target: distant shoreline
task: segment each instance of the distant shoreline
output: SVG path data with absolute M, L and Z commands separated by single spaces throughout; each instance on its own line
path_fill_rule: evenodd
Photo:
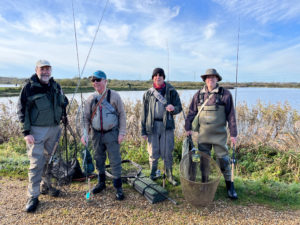
M 151 86 L 152 82 L 151 80 L 147 81 L 140 81 L 118 80 L 109 80 L 108 87 L 114 90 L 119 91 L 142 91 L 146 90 Z M 264 83 L 253 82 L 249 83 L 238 83 L 236 87 L 262 87 L 267 88 L 265 87 L 272 88 L 300 88 L 300 83 Z M 170 82 L 177 90 L 185 90 L 183 89 L 195 90 L 199 89 L 205 84 L 202 82 L 177 82 L 179 81 L 174 82 Z M 63 91 L 67 94 L 74 93 L 76 88 L 76 84 L 75 79 L 62 79 L 64 80 L 56 79 L 61 84 Z M 18 87 L 0 87 L 0 97 L 9 97 L 18 96 L 20 92 L 22 87 L 20 86 Z M 82 84 L 77 91 L 80 92 L 85 93 L 94 91 L 93 87 L 90 85 L 90 81 L 86 79 L 83 79 Z M 223 82 L 225 83 L 220 83 L 220 85 L 228 89 L 234 89 L 236 83 Z

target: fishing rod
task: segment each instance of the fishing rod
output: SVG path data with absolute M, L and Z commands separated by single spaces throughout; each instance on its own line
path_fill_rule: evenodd
M 88 53 L 83 67 L 80 73 L 79 59 L 78 52 L 78 47 L 77 42 L 78 44 L 77 37 L 76 27 L 75 18 L 74 7 L 73 0 L 72 1 L 72 5 L 73 19 L 74 29 L 76 48 L 77 57 L 78 71 L 78 80 L 77 85 L 73 94 L 71 101 L 69 105 L 68 111 L 68 113 L 70 109 L 74 99 L 75 95 L 77 92 L 80 85 L 81 79 L 81 77 L 84 71 L 94 44 L 103 19 L 109 0 L 107 0 L 101 15 L 100 19 L 99 19 L 97 28 L 95 33 Z
M 236 109 L 237 90 L 237 86 L 238 72 L 238 68 L 239 52 L 239 42 L 240 26 L 240 18 L 239 16 L 238 26 L 238 30 L 237 45 L 236 62 L 236 73 L 235 90 L 235 97 L 234 108 Z M 234 168 L 236 163 L 235 154 L 235 143 L 233 143 L 233 148 L 231 164 L 232 169 L 231 172 L 231 182 L 234 182 Z M 236 116 L 237 118 L 237 113 Z

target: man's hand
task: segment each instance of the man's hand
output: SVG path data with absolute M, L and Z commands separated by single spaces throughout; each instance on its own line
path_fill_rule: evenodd
M 24 137 L 24 139 L 28 145 L 33 144 L 34 144 L 34 140 L 35 141 L 33 136 L 32 135 L 28 135 Z
M 61 120 L 64 125 L 68 125 L 68 120 L 67 116 L 62 116 L 62 119 Z
M 145 140 L 147 140 L 148 136 L 147 138 L 147 135 L 142 135 L 142 138 Z
M 188 131 L 186 131 L 186 136 L 188 136 L 192 135 L 192 131 L 190 130 Z
M 88 139 L 84 134 L 81 138 L 81 143 L 86 146 Z
M 119 134 L 118 137 L 118 142 L 120 145 L 123 141 L 125 137 L 125 135 L 123 135 Z
M 232 142 L 235 146 L 236 145 L 237 137 L 230 137 L 231 141 L 231 144 Z
M 174 111 L 175 108 L 174 107 L 172 104 L 170 104 L 166 106 L 166 110 L 170 112 Z

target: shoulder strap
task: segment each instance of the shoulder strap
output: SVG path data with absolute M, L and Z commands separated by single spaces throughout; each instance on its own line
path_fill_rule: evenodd
M 94 108 L 93 106 L 91 119 L 92 121 L 94 117 L 97 110 L 97 107 L 101 104 L 105 97 L 107 92 L 107 89 L 104 94 L 103 94 L 101 98 L 95 106 Z
M 201 106 L 198 112 L 199 115 L 200 113 L 204 107 L 207 103 L 209 99 L 214 95 L 212 94 L 209 95 L 209 96 Z
M 111 90 L 109 89 L 108 88 L 107 95 L 107 102 L 110 103 L 111 94 Z
M 152 87 L 152 88 L 149 89 L 152 91 L 152 92 L 155 98 L 165 106 L 167 105 L 167 101 L 156 89 Z

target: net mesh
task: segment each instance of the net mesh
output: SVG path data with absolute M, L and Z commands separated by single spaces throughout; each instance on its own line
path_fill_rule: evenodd
M 121 178 L 132 178 L 136 177 L 141 173 L 142 169 L 142 167 L 138 164 L 130 160 L 122 160 L 122 165 Z M 115 178 L 114 177 L 112 173 L 112 170 L 109 164 L 108 166 L 107 164 L 106 169 L 106 175 L 111 178 Z
M 215 195 L 216 190 L 220 180 L 221 174 L 219 167 L 215 161 L 211 157 L 206 154 L 199 151 L 191 151 L 182 158 L 180 165 L 180 177 L 183 194 L 186 200 L 192 204 L 198 206 L 205 206 L 212 202 Z

